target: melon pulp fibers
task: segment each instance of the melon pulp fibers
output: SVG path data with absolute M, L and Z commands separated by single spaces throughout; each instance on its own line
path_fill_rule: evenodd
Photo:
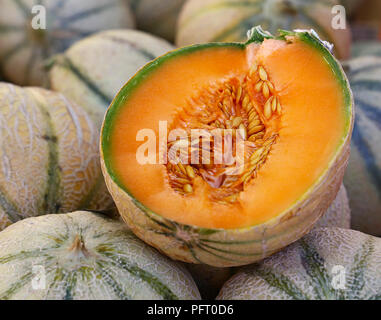
M 49 0 L 30 1 L 21 0 L 0 0 L 0 69 L 6 79 L 20 85 L 47 86 L 47 74 L 45 66 L 52 55 L 63 51 L 73 43 L 93 33 L 108 29 L 123 28 L 133 28 L 135 24 L 134 19 L 128 5 L 128 0 Z M 45 20 L 47 25 L 42 25 Z
M 135 237 L 125 224 L 92 212 L 79 211 L 70 213 L 29 218 L 14 224 L 0 233 L 0 300 L 12 299 L 51 300 L 109 300 L 144 299 L 199 299 L 200 295 L 194 281 L 186 270 L 179 264 L 165 257 Z
M 84 110 L 61 94 L 36 87 L 27 87 L 23 88 L 7 83 L 0 83 L 0 230 L 12 223 L 28 217 L 51 213 L 64 212 L 80 209 L 105 210 L 113 207 L 113 202 L 108 192 L 100 169 L 98 145 L 99 140 L 97 128 Z
M 307 32 L 282 32 L 277 38 L 257 27 L 252 30 L 248 43 L 216 43 L 186 47 L 160 57 L 140 70 L 121 90 L 106 114 L 101 135 L 101 149 L 102 167 L 108 187 L 124 220 L 138 236 L 175 259 L 218 266 L 242 265 L 259 260 L 297 239 L 307 232 L 333 201 L 340 186 L 347 161 L 353 119 L 351 95 L 346 77 L 337 61 L 314 34 Z M 185 129 L 186 135 L 180 139 L 172 139 L 170 132 L 167 147 L 168 159 L 172 161 L 172 146 L 186 146 L 176 150 L 187 151 L 189 155 L 176 164 L 172 162 L 141 165 L 137 159 L 137 151 L 142 144 L 137 137 L 139 130 L 148 128 L 158 133 L 158 123 L 163 120 L 169 121 L 168 129 Z M 195 144 L 188 132 L 193 129 L 240 129 L 223 132 L 225 136 L 244 149 L 242 154 L 236 153 L 235 165 L 217 163 L 218 141 L 211 138 L 215 150 L 207 149 L 212 159 L 210 163 L 203 162 L 202 144 Z M 153 153 L 161 155 L 164 147 L 160 145 Z M 198 162 L 191 162 L 194 149 Z

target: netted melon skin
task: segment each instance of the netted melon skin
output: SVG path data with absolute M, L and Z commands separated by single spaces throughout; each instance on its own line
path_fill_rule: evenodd
M 100 170 L 98 146 L 98 132 L 94 124 L 86 113 L 79 107 L 66 99 L 63 95 L 39 88 L 23 88 L 10 84 L 0 83 L 0 230 L 12 223 L 25 218 L 49 213 L 66 212 L 80 208 L 98 210 L 105 210 L 113 207 L 113 202 L 107 190 Z
M 133 28 L 135 24 L 134 18 L 128 4 L 128 0 L 64 0 L 42 0 L 37 2 L 32 0 L 15 1 L 11 0 L 1 0 L 0 5 L 0 24 L 5 32 L 0 32 L 0 68 L 3 72 L 6 79 L 19 85 L 38 86 L 48 87 L 47 67 L 52 56 L 67 49 L 71 44 L 93 33 L 105 30 L 119 28 Z
M 381 138 L 381 104 L 380 106 L 381 92 L 379 89 L 381 85 L 381 58 L 374 56 L 364 56 L 352 59 L 346 62 L 348 69 L 348 75 L 351 85 L 354 97 L 356 116 L 351 145 L 351 155 L 349 159 L 348 168 L 345 174 L 344 181 L 348 193 L 352 215 L 352 228 L 362 232 L 381 237 L 381 146 L 380 142 Z
M 338 0 L 319 1 L 311 0 L 298 0 L 288 1 L 278 0 L 274 1 L 260 0 L 233 0 L 229 1 L 219 0 L 189 0 L 184 5 L 179 16 L 176 37 L 176 45 L 180 47 L 187 45 L 199 43 L 245 41 L 247 29 L 254 25 L 260 25 L 275 35 L 279 29 L 313 29 L 325 40 L 335 44 L 334 53 L 340 59 L 349 59 L 351 44 L 351 34 L 349 24 L 343 29 L 332 28 L 332 15 L 331 11 L 333 6 L 340 4 Z
M 242 269 L 247 267 L 236 268 L 232 267 L 224 268 L 212 267 L 207 265 L 195 264 L 185 264 L 185 266 L 189 271 L 197 284 L 201 294 L 204 299 L 215 299 L 225 282 L 231 277 Z M 350 211 L 348 199 L 345 188 L 342 184 L 335 199 L 326 212 L 314 226 L 313 230 L 322 227 L 338 227 L 348 229 L 350 228 Z
M 134 75 L 140 67 L 159 56 L 174 49 L 172 45 L 162 39 L 141 31 L 124 29 L 119 29 L 100 32 L 78 41 L 62 54 L 55 57 L 49 73 L 50 84 L 52 89 L 62 93 L 77 104 L 82 106 L 100 128 L 106 110 L 115 96 L 128 78 Z
M 291 245 L 284 250 L 268 258 L 259 264 L 251 266 L 241 271 L 230 279 L 224 286 L 216 299 L 221 300 L 238 300 L 242 299 L 257 300 L 331 300 L 336 299 L 361 300 L 368 299 L 377 300 L 381 299 L 381 239 L 357 231 L 338 228 L 320 228 L 313 231 L 297 242 Z
M 136 299 L 200 299 L 198 289 L 188 272 L 180 265 L 161 255 L 154 249 L 148 246 L 134 236 L 124 223 L 110 219 L 103 215 L 91 212 L 78 211 L 72 213 L 51 215 L 29 218 L 14 224 L 0 233 L 0 300 L 23 300 L 113 300 Z

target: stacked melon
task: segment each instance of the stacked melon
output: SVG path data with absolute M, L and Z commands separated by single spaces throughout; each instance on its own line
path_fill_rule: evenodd
M 5 227 L 24 218 L 49 213 L 66 212 L 78 209 L 107 210 L 112 207 L 112 201 L 106 189 L 100 170 L 99 155 L 97 145 L 99 139 L 97 128 L 88 115 L 77 105 L 71 102 L 62 94 L 35 87 L 27 87 L 23 88 L 10 84 L 0 82 L 0 155 L 2 160 L 0 164 L 0 230 Z
M 134 299 L 199 299 L 198 290 L 185 268 L 163 256 L 139 240 L 120 222 L 111 220 L 99 214 L 78 211 L 72 213 L 46 216 L 26 219 L 15 224 L 0 233 L 0 299 L 33 299 L 66 300 L 79 299 L 83 300 Z
M 352 16 L 362 1 L 332 0 L 309 1 L 219 0 L 107 0 L 87 1 L 67 0 L 23 1 L 3 0 L 0 4 L 0 78 L 14 83 L 0 83 L 0 299 L 214 299 L 218 294 L 218 299 L 381 299 L 381 239 L 348 228 L 381 236 L 380 71 L 379 44 L 355 45 L 353 56 L 361 57 L 343 63 L 350 82 L 331 52 L 341 59 L 350 57 L 351 31 L 332 28 L 332 6 L 342 3 Z M 190 139 L 189 149 L 194 151 L 193 138 L 188 136 L 189 129 L 232 129 L 231 139 L 238 145 L 240 136 L 244 140 L 243 173 L 230 165 L 214 165 L 215 152 L 210 163 L 160 162 L 174 146 L 181 148 Z M 185 137 L 175 140 L 159 126 L 167 119 L 170 129 L 185 129 Z M 166 146 L 160 141 L 151 150 L 148 142 L 152 133 L 170 138 Z M 314 29 L 320 37 L 313 31 L 280 31 L 276 29 Z M 356 109 L 356 121 L 352 118 L 352 91 Z M 47 28 L 35 28 L 35 23 L 42 25 L 45 12 Z M 17 85 L 49 86 L 51 90 Z M 175 51 L 174 38 L 178 46 L 192 45 Z M 115 204 L 122 219 L 112 219 L 116 213 Z M 153 155 L 159 162 L 151 162 Z
M 126 0 L 83 0 L 79 1 L 73 0 L 62 1 L 58 0 L 45 0 L 37 2 L 27 1 L 2 0 L 0 4 L 0 68 L 8 80 L 20 85 L 47 85 L 47 79 L 44 65 L 53 54 L 63 51 L 74 42 L 92 33 L 106 29 L 121 28 L 132 28 L 135 23 L 128 4 Z
M 176 39 L 176 43 L 180 46 L 196 43 L 209 42 L 222 42 L 245 41 L 247 29 L 254 25 L 260 25 L 274 34 L 279 29 L 308 29 L 313 28 L 323 39 L 335 44 L 335 54 L 341 58 L 348 58 L 350 50 L 350 33 L 348 28 L 333 28 L 331 23 L 332 19 L 332 6 L 341 2 L 333 0 L 326 1 L 300 0 L 289 1 L 281 0 L 270 1 L 262 0 L 251 0 L 247 1 L 235 0 L 228 1 L 220 0 L 189 0 L 184 7 L 179 18 Z
M 77 42 L 67 50 L 53 59 L 50 72 L 50 82 L 52 89 L 62 93 L 73 101 L 84 107 L 100 127 L 105 111 L 118 91 L 127 79 L 133 75 L 142 65 L 175 48 L 164 40 L 140 31 L 119 29 L 101 32 Z

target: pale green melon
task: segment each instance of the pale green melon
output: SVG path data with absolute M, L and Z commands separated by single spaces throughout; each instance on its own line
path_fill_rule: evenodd
M 331 11 L 333 6 L 341 3 L 337 0 L 219 0 L 188 0 L 182 9 L 179 17 L 176 38 L 176 45 L 182 46 L 200 43 L 217 42 L 237 42 L 245 40 L 247 30 L 256 25 L 261 25 L 263 29 L 267 30 L 276 35 L 279 29 L 289 30 L 298 29 L 312 29 L 318 33 L 321 39 L 334 44 L 334 54 L 341 59 L 349 58 L 351 41 L 351 35 L 349 25 L 344 29 L 332 28 L 332 22 L 333 16 Z
M 232 277 L 224 286 L 218 296 L 220 300 L 242 299 L 259 300 L 307 300 L 314 299 L 325 300 L 338 299 L 361 300 L 366 299 L 381 300 L 381 239 L 356 231 L 337 228 L 320 228 L 313 231 L 297 242 L 291 245 L 284 250 L 266 259 L 260 264 L 253 265 L 241 271 Z
M 72 299 L 76 300 L 133 299 L 199 299 L 200 295 L 193 280 L 185 269 L 162 255 L 135 237 L 124 224 L 91 212 L 79 211 L 71 213 L 29 218 L 12 225 L 0 233 L 0 299 Z
M 351 144 L 351 154 L 349 160 L 348 167 L 344 179 L 344 183 L 348 192 L 352 214 L 352 228 L 372 235 L 381 236 L 381 125 L 381 57 L 363 56 L 351 60 L 346 63 L 348 70 L 348 76 L 353 94 L 355 103 L 355 110 L 356 114 L 354 127 Z
M 24 218 L 50 213 L 65 212 L 80 209 L 104 210 L 109 208 L 113 203 L 105 185 L 100 168 L 98 145 L 98 132 L 95 125 L 84 111 L 61 94 L 38 88 L 22 88 L 8 83 L 0 83 L 0 231 L 8 225 Z
M 135 16 L 138 28 L 151 33 L 162 37 L 170 41 L 173 41 L 175 35 L 177 19 L 180 11 L 186 0 L 130 0 L 130 4 Z
M 100 125 L 105 111 L 115 95 L 126 81 L 135 74 L 137 70 L 151 60 L 175 48 L 164 40 L 140 31 L 130 30 L 110 30 L 93 35 L 76 43 L 63 54 L 57 57 L 50 72 L 51 87 L 55 90 L 63 93 L 72 100 L 82 106 L 92 115 L 94 120 Z
M 76 41 L 93 33 L 107 29 L 122 28 L 134 28 L 134 20 L 128 5 L 128 0 L 38 0 L 0 0 L 0 67 L 8 80 L 20 85 L 47 85 L 46 71 L 43 69 L 47 59 L 54 54 L 63 51 Z M 36 29 L 31 24 L 38 11 L 32 14 L 32 8 L 37 5 L 42 5 L 46 13 L 46 29 Z M 40 14 L 37 18 L 45 16 Z

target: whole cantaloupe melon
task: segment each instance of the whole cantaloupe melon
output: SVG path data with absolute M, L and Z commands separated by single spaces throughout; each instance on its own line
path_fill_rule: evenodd
M 268 258 L 261 263 L 247 267 L 232 277 L 224 286 L 218 296 L 219 300 L 235 300 L 239 299 L 266 300 L 308 300 L 312 299 L 325 300 L 339 299 L 358 300 L 381 300 L 381 239 L 356 231 L 337 228 L 321 228 L 313 231 L 297 242 L 291 245 L 284 250 Z
M 88 300 L 161 299 L 200 299 L 199 292 L 188 272 L 178 264 L 161 255 L 154 249 L 148 246 L 134 236 L 123 223 L 115 221 L 96 213 L 79 211 L 71 213 L 29 218 L 15 224 L 0 232 L 0 299 Z
M 350 53 L 351 35 L 348 23 L 347 22 L 344 29 L 333 27 L 333 18 L 332 7 L 341 3 L 337 0 L 239 0 L 188 0 L 184 6 L 180 14 L 176 36 L 176 45 L 181 46 L 200 43 L 217 42 L 237 42 L 246 40 L 246 31 L 254 25 L 261 25 L 263 29 L 268 30 L 275 35 L 279 29 L 287 30 L 300 29 L 312 29 L 318 33 L 321 39 L 334 44 L 334 54 L 341 59 L 347 59 Z
M 175 48 L 164 40 L 140 31 L 130 30 L 111 30 L 109 31 L 101 32 L 77 42 L 64 53 L 55 58 L 50 73 L 51 87 L 55 90 L 61 92 L 73 101 L 84 107 L 87 111 L 99 125 L 107 108 L 115 95 L 130 76 L 134 75 L 139 68 L 156 57 Z
M 107 29 L 122 28 L 134 28 L 134 19 L 128 5 L 128 0 L 42 0 L 38 1 L 0 0 L 0 68 L 3 72 L 6 79 L 20 85 L 47 85 L 47 76 L 44 66 L 52 55 L 63 51 L 76 41 L 93 33 Z M 45 21 L 46 25 L 41 24 Z
M 108 193 L 100 170 L 98 146 L 98 131 L 95 125 L 84 111 L 61 94 L 39 88 L 22 87 L 0 82 L 0 230 L 8 225 L 24 218 L 43 214 L 70 211 L 80 208 L 86 209 L 103 210 L 111 207 L 112 201 Z

